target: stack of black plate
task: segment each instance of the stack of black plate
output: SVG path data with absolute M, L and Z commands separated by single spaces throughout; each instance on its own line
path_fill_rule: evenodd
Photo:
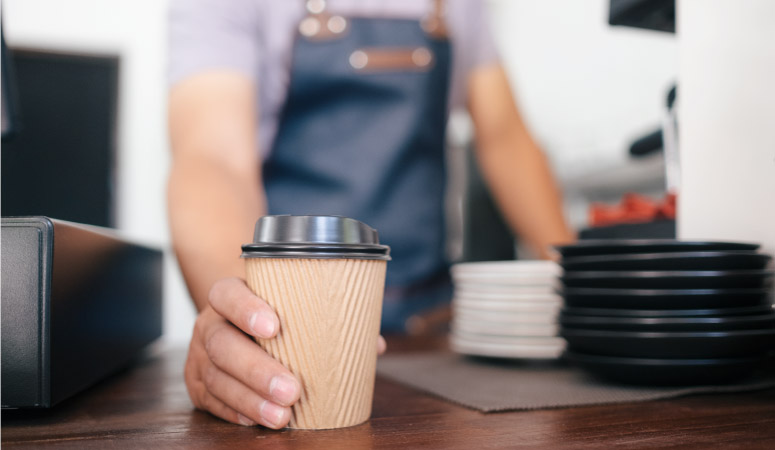
M 775 342 L 775 314 L 772 309 L 773 289 L 773 271 L 766 269 L 772 258 L 757 251 L 759 245 L 727 242 L 693 242 L 669 240 L 590 240 L 558 248 L 562 256 L 564 308 L 560 316 L 561 334 L 568 342 L 566 357 L 599 376 L 622 382 L 642 384 L 703 384 L 727 382 L 748 375 L 763 363 Z

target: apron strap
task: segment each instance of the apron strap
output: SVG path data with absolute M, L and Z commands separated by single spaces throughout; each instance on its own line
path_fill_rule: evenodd
M 321 40 L 333 38 L 347 30 L 347 20 L 340 16 L 332 16 L 326 12 L 327 7 L 326 0 L 305 0 L 308 16 L 300 22 L 299 30 L 304 36 Z M 427 34 L 435 39 L 442 40 L 446 40 L 449 36 L 448 30 L 444 19 L 445 11 L 445 0 L 433 0 L 433 6 L 432 11 L 421 22 L 422 27 Z
M 431 12 L 422 22 L 422 26 L 428 35 L 435 39 L 446 40 L 449 36 L 448 30 L 444 19 L 445 11 L 445 0 L 433 0 L 433 8 Z

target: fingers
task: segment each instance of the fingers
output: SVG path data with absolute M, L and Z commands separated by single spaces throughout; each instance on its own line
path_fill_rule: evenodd
M 209 307 L 202 311 L 197 319 L 185 368 L 186 385 L 194 405 L 232 423 L 247 425 L 261 424 L 270 428 L 283 428 L 290 419 L 290 406 L 299 399 L 301 388 L 300 384 L 288 370 L 270 356 L 256 343 Z
M 199 408 L 205 410 L 218 417 L 229 422 L 245 426 L 255 426 L 257 422 L 246 416 L 236 411 L 228 406 L 205 389 L 204 388 L 202 396 L 202 406 Z
M 189 396 L 197 409 L 205 410 L 222 419 L 230 422 L 247 426 L 252 426 L 257 423 L 242 415 L 216 398 L 208 392 L 200 373 L 200 363 L 207 360 L 207 356 L 202 346 L 197 344 L 196 340 L 192 340 L 185 367 L 185 371 L 184 375 Z
M 233 327 L 224 324 L 211 332 L 206 338 L 205 348 L 210 361 L 221 370 L 263 397 L 281 406 L 289 406 L 298 400 L 300 393 L 300 384 L 292 374 L 281 364 L 270 356 L 254 342 Z
M 220 280 L 214 284 L 209 293 L 209 303 L 215 311 L 244 332 L 255 337 L 266 338 L 274 337 L 279 329 L 279 320 L 273 310 L 266 302 L 255 295 L 240 278 L 228 278 Z
M 283 428 L 290 420 L 291 414 L 290 408 L 281 406 L 265 399 L 237 380 L 213 365 L 208 370 L 205 376 L 205 384 L 209 392 L 216 400 L 229 405 L 236 410 L 238 422 L 257 423 L 273 429 Z

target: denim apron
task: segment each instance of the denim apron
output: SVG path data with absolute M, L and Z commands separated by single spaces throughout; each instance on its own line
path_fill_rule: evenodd
M 451 61 L 451 50 L 443 20 L 441 0 L 435 0 L 432 13 L 421 20 L 390 18 L 345 17 L 329 14 L 323 0 L 309 0 L 307 4 L 307 15 L 300 23 L 293 50 L 288 95 L 281 114 L 277 137 L 262 170 L 270 214 L 342 215 L 362 221 L 378 230 L 381 242 L 391 247 L 392 262 L 388 263 L 382 332 L 401 332 L 408 317 L 448 301 L 451 293 L 445 249 L 444 193 L 446 180 L 444 146 Z

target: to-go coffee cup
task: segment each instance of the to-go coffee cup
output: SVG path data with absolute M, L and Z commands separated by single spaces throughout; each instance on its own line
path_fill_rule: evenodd
M 246 260 L 247 281 L 250 288 L 274 309 L 280 320 L 280 330 L 274 339 L 256 339 L 268 353 L 282 363 L 301 381 L 302 389 L 299 401 L 292 407 L 291 428 L 322 429 L 352 426 L 368 420 L 371 412 L 377 356 L 376 342 L 379 332 L 386 269 L 390 248 L 379 244 L 377 231 L 354 219 L 335 216 L 263 216 L 256 224 L 253 243 L 242 246 L 242 257 Z

